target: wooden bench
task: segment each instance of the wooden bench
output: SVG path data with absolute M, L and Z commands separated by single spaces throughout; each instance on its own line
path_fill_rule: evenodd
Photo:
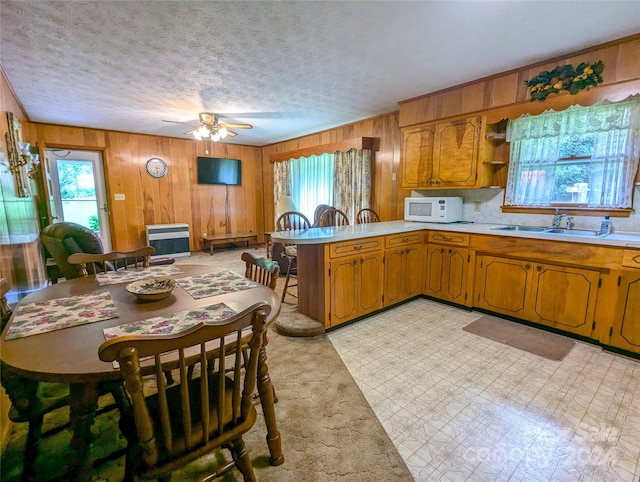
M 248 233 L 246 234 L 228 234 L 206 235 L 201 236 L 201 238 L 205 244 L 205 251 L 208 245 L 212 256 L 214 245 L 229 244 L 239 242 L 246 242 L 249 248 L 249 241 L 253 241 L 254 250 L 257 244 L 257 235 L 253 233 Z

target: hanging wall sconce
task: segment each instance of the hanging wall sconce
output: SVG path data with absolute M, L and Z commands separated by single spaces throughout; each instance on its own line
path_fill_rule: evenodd
M 5 134 L 9 161 L 9 170 L 13 175 L 17 198 L 31 197 L 27 175 L 27 165 L 31 159 L 30 144 L 21 142 L 21 137 L 20 124 L 14 120 L 14 116 L 11 112 L 7 112 L 7 116 L 8 132 Z

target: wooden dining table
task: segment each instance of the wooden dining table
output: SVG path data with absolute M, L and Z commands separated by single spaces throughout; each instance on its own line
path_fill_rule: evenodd
M 70 418 L 73 434 L 71 444 L 74 459 L 70 464 L 70 480 L 85 481 L 91 480 L 92 458 L 89 450 L 92 425 L 98 402 L 98 384 L 121 379 L 120 371 L 111 364 L 98 359 L 98 348 L 105 340 L 103 329 L 160 316 L 170 316 L 184 311 L 207 306 L 217 303 L 223 303 L 237 313 L 263 300 L 272 307 L 267 320 L 268 326 L 276 319 L 280 311 L 280 298 L 272 289 L 261 285 L 248 289 L 196 299 L 179 285 L 167 299 L 156 301 L 142 301 L 126 290 L 127 283 L 100 285 L 95 274 L 55 284 L 30 294 L 20 301 L 0 338 L 0 358 L 7 369 L 20 376 L 39 381 L 70 383 Z M 20 306 L 31 303 L 81 295 L 95 294 L 109 292 L 117 310 L 117 317 L 110 319 L 9 340 L 5 339 L 19 311 Z M 267 441 L 272 465 L 280 465 L 283 461 L 280 436 L 276 422 L 274 393 L 267 367 L 266 349 L 263 344 L 259 358 L 258 377 L 258 390 L 267 428 Z M 183 272 L 170 276 L 179 282 L 180 278 L 216 271 L 211 266 L 191 265 L 176 265 Z

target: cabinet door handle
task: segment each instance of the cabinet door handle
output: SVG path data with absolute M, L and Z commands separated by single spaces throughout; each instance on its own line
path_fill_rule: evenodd
M 530 265 L 528 264 L 526 264 L 525 267 L 526 270 L 529 270 L 530 269 Z
M 356 251 L 358 251 L 362 249 L 364 247 L 361 245 L 357 245 L 359 246 L 354 246 L 353 250 L 354 249 Z
M 352 264 L 355 266 L 356 264 L 357 266 L 358 261 L 357 259 L 354 259 Z
M 451 248 L 450 250 L 449 248 L 448 253 L 451 254 L 452 252 Z
M 542 267 L 541 266 L 537 266 L 536 269 L 538 272 L 542 271 Z

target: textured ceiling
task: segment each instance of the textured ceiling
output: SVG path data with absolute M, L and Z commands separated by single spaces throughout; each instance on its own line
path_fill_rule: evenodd
M 254 130 L 241 130 L 230 142 L 260 146 L 399 109 L 396 102 L 640 32 L 640 1 L 367 1 L 260 1 L 0 1 L 0 61 L 8 79 L 31 121 L 181 137 L 190 127 L 162 122 L 166 120 L 195 122 L 200 111 L 220 112 L 223 121 L 254 124 Z

